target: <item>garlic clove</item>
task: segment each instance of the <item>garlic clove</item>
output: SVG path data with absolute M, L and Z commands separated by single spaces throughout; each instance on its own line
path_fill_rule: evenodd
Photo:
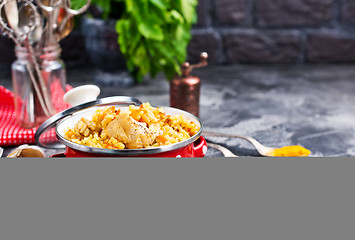
M 26 145 L 22 145 L 17 148 L 7 156 L 8 158 L 25 157 L 46 157 L 45 153 L 38 147 L 33 145 L 29 145 L 25 144 Z
M 14 158 L 18 157 L 21 150 L 17 148 L 6 157 L 8 158 Z

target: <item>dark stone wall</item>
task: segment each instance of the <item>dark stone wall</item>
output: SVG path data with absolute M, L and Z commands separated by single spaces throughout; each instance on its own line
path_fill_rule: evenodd
M 193 27 L 191 43 L 188 48 L 188 60 L 192 62 L 198 61 L 200 52 L 207 51 L 210 56 L 209 60 L 210 64 L 257 63 L 316 63 L 333 62 L 337 63 L 350 62 L 355 62 L 355 0 L 200 0 L 197 8 L 198 16 L 198 23 Z M 88 63 L 91 55 L 86 53 L 84 39 L 80 30 L 76 30 L 60 43 L 63 49 L 62 56 L 69 68 Z M 0 68 L 8 67 L 14 59 L 13 48 L 13 43 L 4 36 L 0 36 Z
M 355 0 L 200 0 L 198 7 L 198 22 L 193 30 L 193 37 L 189 49 L 189 57 L 191 61 L 197 61 L 199 53 L 204 50 L 210 53 L 210 62 L 217 64 L 244 63 L 304 63 L 308 62 L 315 63 L 333 62 L 337 63 L 350 62 L 355 62 Z

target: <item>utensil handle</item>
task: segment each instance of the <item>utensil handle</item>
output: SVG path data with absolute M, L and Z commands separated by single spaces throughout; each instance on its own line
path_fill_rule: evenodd
M 203 135 L 208 136 L 220 137 L 233 138 L 241 138 L 249 141 L 249 138 L 241 135 L 230 134 L 218 133 L 213 132 L 203 131 Z
M 50 114 L 45 103 L 45 99 L 44 99 L 37 83 L 31 67 L 29 64 L 26 64 L 26 67 L 28 72 L 34 88 L 39 100 L 39 102 L 43 110 L 47 116 L 50 116 Z
M 214 148 L 220 151 L 224 156 L 225 157 L 239 157 L 236 155 L 228 149 L 218 144 L 216 144 L 208 142 L 207 145 L 209 147 Z
M 246 140 L 253 144 L 254 146 L 258 148 L 263 147 L 258 141 L 251 137 L 239 135 L 233 134 L 215 133 L 213 132 L 203 131 L 203 134 L 206 136 L 219 137 L 234 138 L 238 138 Z
M 260 143 L 255 139 L 251 137 L 239 135 L 231 134 L 217 133 L 205 131 L 202 133 L 206 136 L 222 137 L 231 138 L 238 138 L 243 139 L 250 142 L 256 149 L 260 154 L 264 156 L 268 154 L 267 153 L 273 149 L 273 148 L 268 147 L 263 145 Z
M 193 144 L 194 157 L 204 157 L 206 155 L 207 151 L 207 143 L 204 137 L 202 136 L 200 136 Z

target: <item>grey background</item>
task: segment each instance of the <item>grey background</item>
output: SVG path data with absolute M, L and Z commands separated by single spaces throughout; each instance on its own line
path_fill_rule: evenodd
M 292 63 L 349 62 L 355 62 L 355 0 L 200 0 L 197 8 L 198 16 L 198 23 L 193 30 L 193 37 L 189 49 L 189 57 L 196 60 L 200 51 L 205 50 L 209 52 L 211 57 L 210 62 L 217 64 L 241 63 L 245 64 L 254 63 Z
M 253 240 L 264 239 L 280 240 L 289 239 L 354 239 L 355 230 L 354 185 L 354 159 L 326 158 L 249 158 L 229 159 L 218 158 L 214 159 L 16 159 L 1 159 L 0 164 L 0 239 L 12 240 L 33 239 L 39 240 L 70 239 L 152 239 L 156 240 L 165 239 L 249 239 Z
M 207 51 L 210 55 L 209 63 L 219 65 L 237 63 L 249 64 L 254 63 L 322 63 L 327 62 L 338 63 L 355 61 L 355 0 L 200 0 L 197 8 L 198 20 L 192 31 L 192 39 L 188 49 L 189 61 L 197 61 L 201 51 Z M 84 46 L 86 41 L 97 41 L 102 49 L 107 48 L 112 54 L 112 49 L 118 49 L 115 45 L 117 37 L 114 33 L 109 31 L 104 34 L 97 35 L 95 39 L 85 40 L 85 36 L 90 29 L 85 29 L 84 34 L 78 28 L 61 42 L 63 50 L 62 56 L 68 67 L 73 67 L 85 65 L 93 62 L 88 58 L 92 53 L 87 51 Z M 5 37 L 0 36 L 0 68 L 7 68 L 15 58 L 13 51 L 13 43 Z M 115 44 L 104 45 L 100 37 L 108 39 Z M 95 31 L 104 31 L 99 29 Z

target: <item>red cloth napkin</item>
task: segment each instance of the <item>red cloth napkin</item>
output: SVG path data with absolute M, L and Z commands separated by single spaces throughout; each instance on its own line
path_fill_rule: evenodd
M 34 136 L 36 131 L 38 127 L 27 129 L 20 127 L 16 120 L 16 116 L 14 106 L 14 97 L 13 93 L 4 87 L 0 85 L 0 146 L 8 146 L 26 144 L 34 144 L 35 140 Z M 54 104 L 58 112 L 66 109 L 71 106 L 67 104 L 61 100 Z M 53 131 L 47 136 L 48 140 L 52 140 L 52 141 L 56 139 L 55 132 Z M 67 85 L 66 91 L 70 90 L 72 87 Z M 61 89 L 60 87 L 56 89 Z M 62 94 L 59 95 L 62 96 Z

